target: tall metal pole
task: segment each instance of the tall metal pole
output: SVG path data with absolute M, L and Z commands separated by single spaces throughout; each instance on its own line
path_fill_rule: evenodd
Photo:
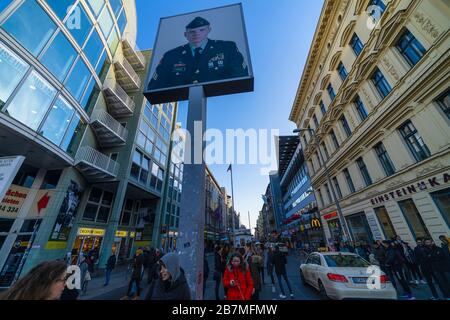
M 249 224 L 250 234 L 251 232 L 252 229 L 251 228 L 250 213 L 248 210 L 248 218 Z
M 204 241 L 205 217 L 206 193 L 206 167 L 203 156 L 205 145 L 203 137 L 206 130 L 206 100 L 202 86 L 194 86 L 189 89 L 189 102 L 188 109 L 187 130 L 189 133 L 186 147 L 183 180 L 183 189 L 181 200 L 179 239 L 179 246 L 177 245 L 180 255 L 181 267 L 184 269 L 187 282 L 191 291 L 191 298 L 197 300 L 203 300 L 203 291 Z
M 234 214 L 235 210 L 234 201 L 234 192 L 233 175 L 233 171 L 231 163 L 230 165 L 231 181 L 232 199 L 232 233 L 233 245 L 234 247 L 235 237 L 235 225 Z
M 342 231 L 344 236 L 344 240 L 349 240 L 353 243 L 353 239 L 350 232 L 342 211 L 339 200 L 334 189 L 334 187 L 332 183 L 330 174 L 327 166 L 324 160 L 320 147 L 318 140 L 313 129 L 308 129 L 309 132 L 314 137 L 315 144 L 318 150 L 318 153 L 320 157 L 320 162 L 321 160 L 328 182 L 329 188 L 331 189 L 334 202 L 335 202 L 340 222 Z

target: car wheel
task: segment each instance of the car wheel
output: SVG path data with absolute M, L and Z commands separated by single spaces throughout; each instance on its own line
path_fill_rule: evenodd
M 328 300 L 330 299 L 327 294 L 325 289 L 321 281 L 319 280 L 318 282 L 319 292 L 323 300 Z
M 300 271 L 300 279 L 303 286 L 304 284 L 304 286 L 308 285 L 306 280 L 302 271 Z

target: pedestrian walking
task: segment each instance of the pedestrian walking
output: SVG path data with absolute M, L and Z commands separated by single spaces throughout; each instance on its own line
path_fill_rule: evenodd
M 290 295 L 291 299 L 294 299 L 294 295 L 288 278 L 286 270 L 287 258 L 285 254 L 281 252 L 280 251 L 278 246 L 275 246 L 275 251 L 272 258 L 274 267 L 281 293 L 279 297 L 285 300 L 286 296 L 282 282 L 282 278 L 284 279 L 287 285 L 290 292 Z
M 91 274 L 89 270 L 90 268 L 90 258 L 81 253 L 79 265 L 78 265 L 80 269 L 81 289 L 81 295 L 85 294 L 87 291 L 88 284 L 91 279 Z
M 253 282 L 250 271 L 248 265 L 240 254 L 234 253 L 231 257 L 229 262 L 225 270 L 223 280 L 223 284 L 227 289 L 227 300 L 250 300 L 253 292 Z
M 16 282 L 6 291 L 0 295 L 0 300 L 59 300 L 65 288 L 66 280 L 66 275 L 67 266 L 65 261 L 48 261 L 38 265 L 28 272 L 29 273 Z
M 404 269 L 405 261 L 397 247 L 396 243 L 393 240 L 388 242 L 389 245 L 386 251 L 386 267 L 391 269 L 392 273 L 396 277 L 403 289 L 404 293 L 405 294 L 401 297 L 410 300 L 415 300 L 412 294 L 412 292 L 409 286 L 405 276 Z
M 275 284 L 273 273 L 274 269 L 273 260 L 273 248 L 269 246 L 266 252 L 266 267 L 267 273 L 270 277 L 271 279 L 272 289 L 272 293 L 276 293 Z
M 161 258 L 157 263 L 159 270 L 159 276 L 156 280 L 151 282 L 145 300 L 191 300 L 190 290 L 187 283 L 184 270 L 181 268 L 179 256 L 177 253 L 168 253 L 161 257 Z
M 220 285 L 222 277 L 224 270 L 224 265 L 222 261 L 222 257 L 221 253 L 224 249 L 222 248 L 218 245 L 215 246 L 214 259 L 214 270 L 213 279 L 215 283 L 215 296 L 216 300 L 220 300 L 219 293 Z
M 265 285 L 265 271 L 264 271 L 266 264 L 267 266 L 266 256 L 266 252 L 265 247 L 263 243 L 261 243 L 257 249 L 258 250 L 258 254 L 262 259 L 262 263 L 259 270 L 261 275 L 262 281 L 262 285 Z
M 418 285 L 420 280 L 423 280 L 422 275 L 419 270 L 414 252 L 410 246 L 406 242 L 402 242 L 403 255 L 405 258 L 405 263 L 408 271 L 409 279 L 410 284 L 413 284 Z
M 252 244 L 251 249 L 251 254 L 248 259 L 247 263 L 248 263 L 251 275 L 252 276 L 253 286 L 254 287 L 252 295 L 252 300 L 259 300 L 259 295 L 262 288 L 262 283 L 261 276 L 260 272 L 261 266 L 263 263 L 263 259 L 256 251 L 256 249 Z
M 104 286 L 106 286 L 109 284 L 111 275 L 112 272 L 115 267 L 116 263 L 116 257 L 115 253 L 112 253 L 110 257 L 109 257 L 106 265 L 105 276 L 105 282 Z
M 131 277 L 127 291 L 127 295 L 121 298 L 125 300 L 128 299 L 138 300 L 140 298 L 141 290 L 140 283 L 142 275 L 143 263 L 143 251 L 139 248 L 136 252 L 132 262 L 132 270 Z
M 157 263 L 162 256 L 161 252 L 157 249 L 152 248 L 150 251 L 148 264 L 148 271 L 147 282 L 149 285 L 153 281 L 159 277 L 159 272 Z
M 429 286 L 433 296 L 434 297 L 430 298 L 434 300 L 439 299 L 439 296 L 433 282 L 437 284 L 445 300 L 450 298 L 450 292 L 449 283 L 446 274 L 446 267 L 447 269 L 445 253 L 443 249 L 435 245 L 435 244 L 431 238 L 427 238 L 424 242 L 424 245 L 421 252 L 421 265 L 424 277 Z

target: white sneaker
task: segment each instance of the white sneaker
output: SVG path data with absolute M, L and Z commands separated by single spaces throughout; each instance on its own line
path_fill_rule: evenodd
M 275 293 L 276 291 L 275 286 L 272 286 L 272 293 Z
M 290 295 L 291 299 L 294 299 L 294 294 L 292 292 Z
M 418 285 L 419 285 L 419 280 L 415 280 L 415 284 Z
M 427 284 L 427 282 L 423 280 L 420 280 L 420 283 L 423 284 Z
M 278 296 L 282 299 L 286 299 L 286 296 L 282 294 L 281 294 Z

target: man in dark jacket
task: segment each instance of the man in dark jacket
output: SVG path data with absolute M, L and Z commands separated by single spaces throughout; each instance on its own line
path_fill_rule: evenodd
M 143 266 L 144 261 L 143 260 L 143 251 L 142 249 L 138 249 L 133 259 L 132 266 L 132 272 L 131 277 L 128 288 L 127 295 L 130 299 L 133 295 L 134 294 L 133 300 L 139 299 L 141 292 L 140 281 L 141 281 Z M 133 287 L 134 286 L 135 286 L 136 292 L 134 292 Z
M 435 281 L 439 288 L 442 294 L 445 299 L 450 299 L 450 292 L 449 283 L 445 273 L 446 271 L 446 260 L 445 253 L 441 248 L 437 247 L 431 238 L 428 238 L 424 240 L 425 244 L 422 253 L 421 259 L 422 264 L 421 265 L 423 274 L 433 295 L 432 299 L 438 299 L 439 297 L 436 288 L 434 287 L 433 280 Z
M 152 282 L 149 287 L 148 292 L 146 296 L 146 300 L 191 300 L 190 290 L 185 277 L 184 271 L 180 266 L 179 256 L 175 253 L 168 253 L 163 256 L 158 263 L 160 268 L 160 274 L 159 278 Z
M 408 300 L 412 300 L 416 299 L 412 296 L 412 292 L 409 286 L 404 273 L 404 267 L 405 261 L 398 248 L 395 242 L 389 241 L 389 245 L 386 249 L 386 261 L 385 263 L 386 267 L 390 268 L 402 287 L 404 292 L 403 298 L 407 298 Z
M 278 283 L 281 291 L 280 298 L 285 299 L 286 297 L 284 289 L 282 283 L 282 277 L 283 277 L 289 289 L 291 298 L 294 299 L 294 297 L 292 289 L 289 281 L 287 275 L 286 269 L 287 259 L 285 254 L 281 252 L 280 251 L 278 246 L 275 246 L 275 251 L 272 258 L 272 262 L 274 266 L 276 275 L 277 275 Z
M 109 257 L 106 265 L 105 278 L 105 282 L 104 286 L 106 286 L 109 284 L 112 271 L 115 267 L 116 263 L 116 257 L 115 253 L 112 253 L 110 257 Z

